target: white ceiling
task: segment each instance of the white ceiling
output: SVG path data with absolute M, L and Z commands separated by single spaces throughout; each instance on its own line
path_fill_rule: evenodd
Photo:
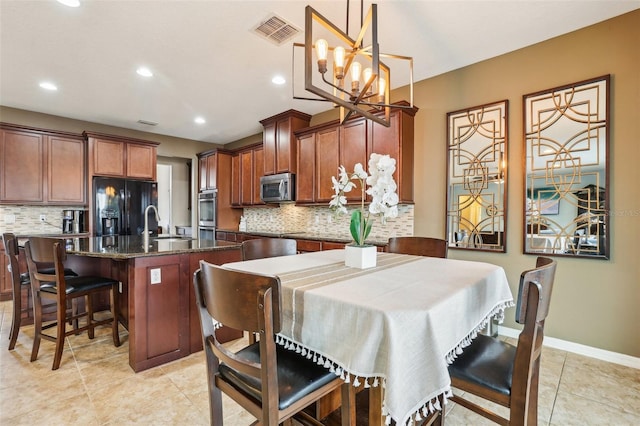
M 275 1 L 167 0 L 83 0 L 80 8 L 70 8 L 51 0 L 0 0 L 0 105 L 126 128 L 222 144 L 261 132 L 259 120 L 292 108 L 311 114 L 326 110 L 331 106 L 322 102 L 294 100 L 292 85 L 292 42 L 304 43 L 304 11 L 307 3 L 344 30 L 346 25 L 346 0 Z M 418 81 L 536 43 L 640 8 L 640 0 L 538 0 L 486 1 L 480 0 L 438 1 L 378 0 L 378 36 L 381 52 L 414 57 L 414 80 Z M 280 46 L 259 37 L 251 30 L 273 13 L 303 30 L 296 38 Z M 355 38 L 360 20 L 360 1 L 352 0 L 350 35 Z M 149 67 L 156 75 L 150 79 L 143 79 L 134 72 L 141 65 Z M 37 85 L 44 80 L 54 82 L 60 89 L 49 93 Z M 270 78 L 280 73 L 289 81 L 283 86 L 273 86 Z M 193 122 L 195 116 L 205 117 L 207 123 L 199 126 Z M 158 126 L 139 125 L 138 120 L 157 122 Z M 392 79 L 392 88 L 408 83 Z M 296 80 L 302 80 L 302 70 L 296 69 Z M 305 96 L 304 91 L 296 87 L 295 94 Z M 364 1 L 365 12 L 372 2 Z

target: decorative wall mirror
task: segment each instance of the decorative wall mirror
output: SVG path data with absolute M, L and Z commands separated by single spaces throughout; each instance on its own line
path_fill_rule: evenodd
M 447 219 L 447 235 L 449 247 L 455 248 L 506 252 L 506 231 L 507 179 L 506 166 L 508 134 L 507 130 L 508 100 L 498 102 L 453 112 L 447 114 L 448 168 Z
M 524 253 L 605 258 L 609 258 L 608 207 L 609 88 L 610 75 L 523 96 L 524 130 L 526 157 L 525 174 Z

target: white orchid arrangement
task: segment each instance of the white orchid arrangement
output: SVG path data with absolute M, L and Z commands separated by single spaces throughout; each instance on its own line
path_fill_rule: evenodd
M 343 165 L 338 168 L 338 178 L 332 177 L 333 188 L 335 192 L 329 204 L 332 209 L 338 213 L 347 214 L 347 198 L 345 194 L 356 188 L 356 180 L 361 188 L 361 206 L 351 214 L 350 232 L 357 246 L 364 246 L 366 239 L 370 234 L 374 218 L 370 216 L 380 216 L 383 224 L 387 218 L 395 218 L 398 214 L 397 204 L 399 200 L 396 192 L 397 186 L 393 176 L 396 166 L 396 160 L 387 155 L 372 153 L 368 163 L 369 175 L 364 169 L 361 163 L 357 163 L 354 167 L 354 172 L 348 173 Z M 366 194 L 372 197 L 368 210 L 365 215 L 365 204 Z

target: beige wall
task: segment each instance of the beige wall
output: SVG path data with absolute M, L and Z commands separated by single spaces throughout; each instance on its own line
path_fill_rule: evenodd
M 552 337 L 640 358 L 640 256 L 637 242 L 640 238 L 639 142 L 640 126 L 640 10 L 594 26 L 502 56 L 420 82 L 415 84 L 415 104 L 420 108 L 415 120 L 415 234 L 441 237 L 445 235 L 446 139 L 446 112 L 505 99 L 509 99 L 509 170 L 507 240 L 507 254 L 468 252 L 451 249 L 449 257 L 490 262 L 503 266 L 507 272 L 515 295 L 520 272 L 533 266 L 536 257 L 522 254 L 523 236 L 523 178 L 522 95 L 607 74 L 612 75 L 610 186 L 612 216 L 611 221 L 611 260 L 557 258 L 559 264 L 546 334 Z M 149 134 L 0 107 L 0 121 L 75 132 L 87 130 L 124 135 L 161 142 L 158 155 L 189 158 L 214 146 L 205 143 Z M 259 134 L 228 145 L 235 147 L 259 140 Z M 330 113 L 314 116 L 312 125 L 334 118 Z M 393 92 L 394 100 L 407 99 L 406 89 Z M 506 326 L 517 328 L 510 311 L 505 322 Z
M 640 11 L 635 11 L 612 20 L 514 52 L 414 84 L 415 96 L 414 103 L 420 108 L 415 120 L 415 235 L 445 237 L 446 133 L 446 112 L 505 99 L 509 99 L 509 152 L 507 246 L 507 254 L 465 252 L 461 250 L 449 250 L 449 258 L 486 261 L 504 266 L 513 291 L 516 295 L 519 273 L 535 264 L 535 256 L 522 254 L 523 238 L 524 173 L 523 168 L 524 148 L 522 118 L 522 95 L 611 73 L 610 206 L 614 214 L 611 218 L 611 260 L 557 258 L 558 268 L 550 311 L 545 330 L 547 335 L 564 340 L 633 356 L 640 357 L 640 206 L 640 142 Z M 508 327 L 517 327 L 510 312 L 505 322 Z M 406 92 L 394 92 L 394 99 L 406 98 Z

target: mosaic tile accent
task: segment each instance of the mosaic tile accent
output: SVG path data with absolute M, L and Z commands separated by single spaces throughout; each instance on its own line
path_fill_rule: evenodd
M 45 234 L 62 233 L 62 229 L 63 211 L 69 209 L 76 209 L 79 207 L 55 206 L 35 206 L 13 205 L 0 205 L 0 233 L 11 232 L 18 235 L 35 234 Z M 43 223 L 40 220 L 40 215 L 45 215 L 46 219 Z
M 297 207 L 293 204 L 280 204 L 280 208 L 244 208 L 244 214 L 247 224 L 247 232 L 266 232 L 281 233 L 304 232 L 323 234 L 329 236 L 350 238 L 349 228 L 350 216 L 352 212 L 357 207 L 348 208 L 348 215 L 338 215 L 327 207 Z M 369 238 L 373 240 L 384 240 L 394 236 L 413 236 L 414 210 L 414 205 L 398 205 L 399 214 L 397 218 L 389 219 L 383 225 L 380 219 L 376 218 Z

